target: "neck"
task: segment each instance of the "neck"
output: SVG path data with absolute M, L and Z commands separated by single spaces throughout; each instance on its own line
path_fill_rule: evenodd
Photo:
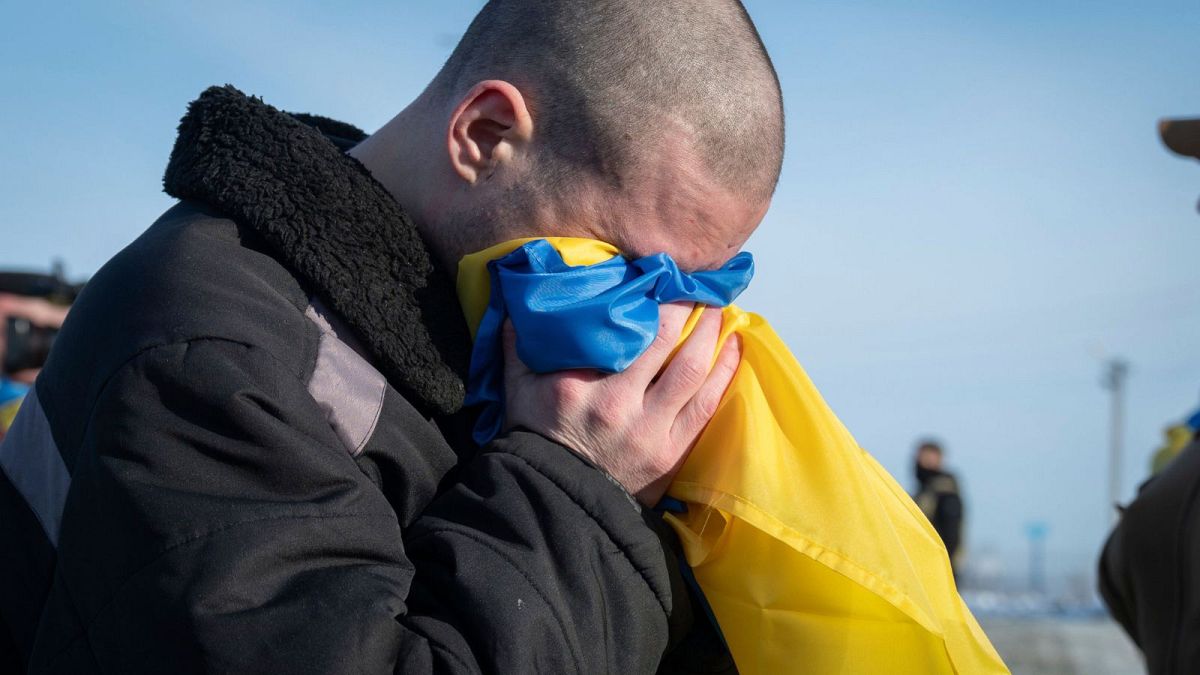
M 434 204 L 436 191 L 430 183 L 434 178 L 428 159 L 429 154 L 420 144 L 421 139 L 429 137 L 427 117 L 421 113 L 417 100 L 376 132 L 348 151 L 349 155 L 358 160 L 404 209 L 413 222 L 429 250 L 448 271 L 453 272 L 457 259 L 452 260 L 449 237 L 434 224 L 438 206 Z

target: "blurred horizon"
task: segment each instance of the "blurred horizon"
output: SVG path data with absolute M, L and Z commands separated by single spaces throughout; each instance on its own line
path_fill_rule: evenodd
M 1200 116 L 1200 3 L 1190 2 L 1049 2 L 796 2 L 746 1 L 779 71 L 788 118 L 787 157 L 773 207 L 746 248 L 757 256 L 758 276 L 739 304 L 770 319 L 855 437 L 911 491 L 911 453 L 918 438 L 938 437 L 965 489 L 967 577 L 1019 589 L 1028 575 L 1027 524 L 1046 523 L 1048 580 L 1057 593 L 1094 585 L 1095 559 L 1111 520 L 1107 501 L 1108 393 L 1099 386 L 1105 358 L 1129 360 L 1123 494 L 1128 500 L 1145 476 L 1165 425 L 1200 407 L 1200 270 L 1193 260 L 1200 243 L 1200 165 L 1169 154 L 1158 140 L 1155 123 L 1163 116 Z M 332 116 L 372 131 L 405 106 L 435 73 L 480 5 L 480 1 L 340 4 L 272 1 L 259 3 L 30 3 L 12 7 L 0 34 L 0 177 L 2 181 L 0 266 L 47 270 L 58 257 L 72 279 L 92 274 L 174 202 L 160 191 L 162 171 L 186 106 L 208 85 L 230 83 L 279 108 Z

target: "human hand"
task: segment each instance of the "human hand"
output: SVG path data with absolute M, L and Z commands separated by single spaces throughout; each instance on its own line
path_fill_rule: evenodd
M 572 370 L 539 375 L 529 370 L 516 355 L 514 330 L 508 322 L 504 327 L 506 427 L 522 426 L 554 440 L 603 468 L 644 505 L 655 506 L 715 411 L 740 362 L 740 345 L 736 336 L 728 340 L 714 362 L 713 357 L 721 327 L 721 310 L 707 307 L 694 330 L 664 370 L 663 365 L 674 350 L 693 305 L 674 303 L 661 306 L 658 334 L 646 352 L 622 373 L 608 374 L 590 370 Z
M 0 323 L 9 316 L 16 316 L 25 318 L 37 325 L 53 328 L 61 328 L 70 307 L 58 305 L 41 298 L 30 297 L 0 292 Z

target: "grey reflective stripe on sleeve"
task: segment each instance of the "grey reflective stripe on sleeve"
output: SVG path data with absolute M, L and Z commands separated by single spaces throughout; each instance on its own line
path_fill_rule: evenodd
M 360 454 L 373 433 L 381 412 L 386 388 L 386 381 L 382 374 L 351 346 L 349 334 L 342 338 L 331 322 L 332 317 L 316 301 L 306 310 L 306 316 L 316 324 L 321 332 L 316 365 L 307 390 L 325 412 L 330 425 L 352 455 Z
M 50 425 L 38 400 L 35 388 L 31 388 L 22 404 L 14 421 L 0 445 L 0 468 L 37 517 L 52 545 L 57 546 L 63 510 L 70 483 L 70 476 L 52 436 Z

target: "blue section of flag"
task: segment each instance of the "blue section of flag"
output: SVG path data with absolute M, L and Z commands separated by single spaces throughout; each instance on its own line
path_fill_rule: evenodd
M 755 272 L 752 255 L 740 252 L 718 270 L 684 273 L 668 254 L 658 254 L 631 261 L 619 256 L 590 266 L 569 266 L 549 242 L 537 239 L 488 264 L 491 286 L 489 305 L 477 331 L 471 363 L 466 404 L 484 404 L 473 436 L 481 445 L 498 435 L 504 416 L 502 327 L 507 317 L 515 326 L 517 356 L 534 372 L 543 373 L 584 367 L 613 373 L 623 371 L 647 349 L 657 334 L 660 304 L 681 301 L 726 307 L 746 288 Z
M 0 375 L 0 407 L 9 403 L 23 398 L 29 391 L 31 385 L 16 382 Z

